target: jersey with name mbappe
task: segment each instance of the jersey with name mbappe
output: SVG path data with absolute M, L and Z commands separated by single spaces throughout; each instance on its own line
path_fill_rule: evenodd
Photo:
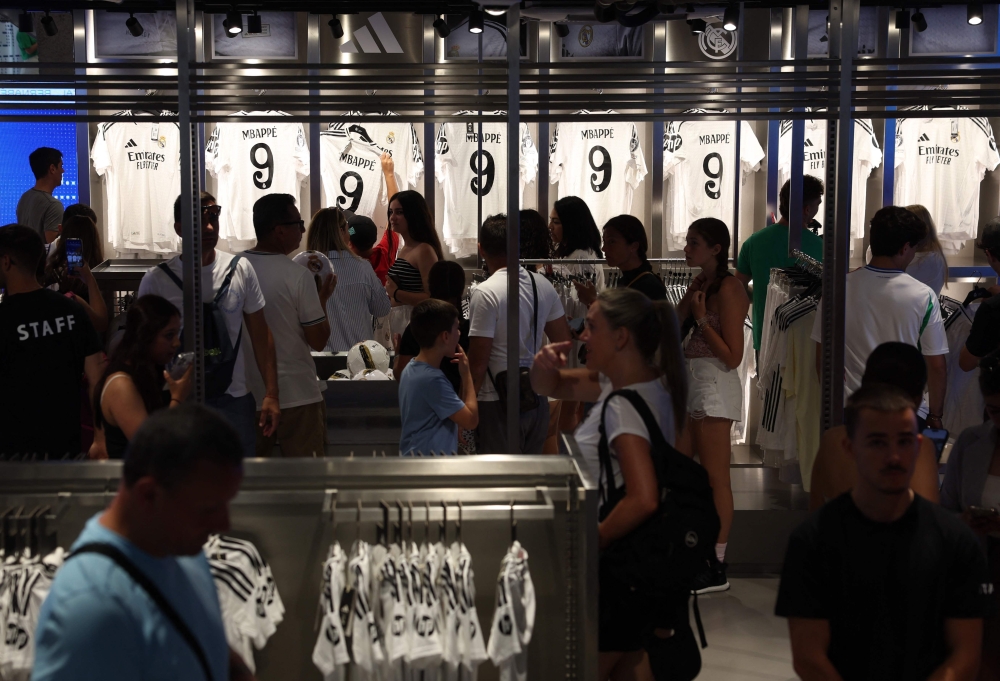
M 590 111 L 580 111 L 585 115 L 578 120 L 558 123 L 554 128 L 549 160 L 550 182 L 558 185 L 559 198 L 577 196 L 583 199 L 590 209 L 599 229 L 611 218 L 631 212 L 634 191 L 642 181 L 647 171 L 635 123 L 587 121 L 585 116 Z M 610 111 L 593 113 L 615 113 Z
M 176 115 L 165 111 L 160 117 L 147 115 L 148 120 L 132 121 L 111 121 L 100 125 L 91 153 L 95 171 L 105 179 L 109 236 L 116 251 L 151 251 L 165 253 L 177 253 L 180 242 L 173 228 L 173 204 L 180 192 L 180 135 Z M 132 111 L 121 111 L 116 116 L 132 116 Z
M 85 358 L 100 352 L 102 346 L 89 318 L 81 305 L 51 290 L 42 290 L 6 296 L 0 306 L 0 381 L 7 389 L 0 391 L 0 453 L 36 453 L 56 458 L 80 454 L 80 434 L 81 384 Z
M 668 229 L 664 230 L 665 250 L 674 251 L 683 249 L 689 224 L 700 218 L 715 218 L 723 221 L 731 229 L 734 223 L 735 205 L 735 171 L 737 167 L 736 138 L 736 123 L 731 120 L 696 120 L 692 121 L 674 121 L 666 123 L 663 141 L 663 158 L 664 176 L 671 178 L 668 197 L 669 217 Z M 742 122 L 740 128 L 739 181 L 744 182 L 746 174 L 756 171 L 765 154 L 748 123 Z M 684 113 L 709 113 L 703 110 L 690 110 Z
M 217 126 L 206 149 L 206 162 L 208 169 L 219 181 L 218 203 L 223 207 L 219 225 L 221 238 L 248 241 L 257 239 L 253 228 L 252 211 L 254 203 L 264 195 L 278 193 L 290 194 L 299 200 L 301 183 L 310 174 L 310 158 L 302 124 L 280 121 L 287 114 L 275 111 L 238 112 L 235 116 L 274 116 L 277 120 L 257 123 L 245 122 L 222 123 Z
M 480 152 L 479 122 L 446 122 L 440 126 L 436 143 L 435 171 L 438 181 L 444 186 L 445 208 L 443 227 L 444 241 L 458 257 L 475 253 L 478 234 L 479 203 L 481 198 L 483 219 L 495 214 L 507 212 L 507 123 L 482 122 L 482 143 Z M 525 185 L 533 181 L 537 173 L 538 153 L 525 123 L 519 124 L 519 199 L 522 195 Z M 455 115 L 473 115 L 473 112 L 465 111 Z M 495 112 L 489 115 L 499 115 L 505 112 Z

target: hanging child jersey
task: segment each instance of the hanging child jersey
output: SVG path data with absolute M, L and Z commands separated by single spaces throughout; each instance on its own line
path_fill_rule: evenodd
M 583 116 L 580 120 L 557 123 L 553 130 L 549 161 L 550 183 L 559 184 L 558 197 L 578 196 L 586 202 L 599 229 L 611 218 L 631 212 L 634 191 L 642 181 L 647 171 L 635 123 L 587 121 Z M 588 110 L 579 114 L 590 114 Z M 615 113 L 609 111 L 593 113 Z
M 339 543 L 335 542 L 330 551 L 330 555 L 323 567 L 323 577 L 320 601 L 321 624 L 319 634 L 313 651 L 312 660 L 323 675 L 325 681 L 343 681 L 346 677 L 347 665 L 351 663 L 340 615 L 341 597 L 345 584 L 345 575 L 347 558 Z
M 850 221 L 852 253 L 854 246 L 854 239 L 864 239 L 867 190 L 867 181 L 872 171 L 882 164 L 882 153 L 874 134 L 873 126 L 869 119 L 855 119 L 853 152 L 851 217 Z M 816 177 L 826 183 L 827 131 L 827 120 L 805 120 L 804 133 L 803 173 Z M 792 136 L 792 121 L 784 121 L 780 123 L 779 146 L 779 188 L 791 178 Z M 822 207 L 815 219 L 822 224 L 826 212 Z
M 528 566 L 528 554 L 516 540 L 503 559 L 497 587 L 497 600 L 489 642 L 487 650 L 490 658 L 500 670 L 500 681 L 527 681 L 527 649 L 532 637 L 536 606 L 533 584 Z
M 479 148 L 479 122 L 445 122 L 439 128 L 436 145 L 435 170 L 438 181 L 443 185 L 445 200 L 443 228 L 444 242 L 457 257 L 475 254 L 478 237 L 478 205 L 481 197 L 483 219 L 496 214 L 507 212 L 507 123 L 482 123 L 482 152 Z M 537 174 L 538 154 L 525 123 L 519 125 L 519 197 Z M 455 115 L 474 115 L 469 110 Z M 506 112 L 495 112 L 490 115 L 502 115 Z
M 158 117 L 151 115 L 140 121 L 111 121 L 100 125 L 91 153 L 95 171 L 105 179 L 109 238 L 117 251 L 152 251 L 160 253 L 176 253 L 179 249 L 179 240 L 173 228 L 173 205 L 180 192 L 180 135 L 176 114 L 164 112 Z M 124 116 L 132 115 L 131 111 L 122 111 L 115 115 Z
M 896 136 L 894 203 L 900 206 L 919 204 L 925 206 L 936 222 L 939 237 L 946 251 L 957 252 L 958 242 L 976 238 L 979 219 L 980 184 L 987 170 L 994 170 L 1000 162 L 994 135 L 988 119 L 970 116 L 970 112 L 956 109 L 954 118 L 908 118 L 898 121 Z
M 686 244 L 686 236 L 689 225 L 695 220 L 709 217 L 721 220 L 731 229 L 734 223 L 735 198 L 734 175 L 736 164 L 736 125 L 734 121 L 713 120 L 675 121 L 666 123 L 663 141 L 663 176 L 672 178 L 667 202 L 672 208 L 665 236 L 664 251 L 682 250 Z M 765 154 L 749 125 L 746 121 L 740 123 L 740 182 L 745 181 L 746 175 L 758 169 Z M 684 113 L 709 113 L 704 110 L 689 110 Z
M 364 116 L 359 112 L 350 112 L 349 119 L 331 123 L 328 130 L 321 134 L 322 178 L 327 205 L 334 206 L 370 217 L 378 224 L 385 224 L 388 198 L 381 167 L 381 153 L 388 153 L 393 157 L 397 185 L 400 190 L 416 187 L 424 166 L 423 159 L 415 129 L 412 124 L 401 122 L 395 114 L 384 116 Z
M 206 162 L 208 170 L 219 180 L 218 202 L 223 208 L 219 225 L 221 238 L 242 241 L 256 240 L 252 217 L 253 204 L 262 196 L 275 193 L 291 194 L 299 201 L 301 184 L 310 174 L 310 158 L 302 123 L 281 122 L 280 118 L 288 115 L 275 111 L 238 112 L 234 117 L 249 116 L 273 116 L 276 120 L 261 123 L 239 122 L 218 124 L 206 148 Z

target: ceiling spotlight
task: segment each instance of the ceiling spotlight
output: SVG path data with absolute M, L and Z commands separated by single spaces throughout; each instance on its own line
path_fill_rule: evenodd
M 723 26 L 724 29 L 731 32 L 736 31 L 739 23 L 739 16 L 740 12 L 739 5 L 731 2 L 727 7 L 724 13 Z
M 617 16 L 615 6 L 604 4 L 599 0 L 598 1 L 595 6 L 594 14 L 597 21 L 603 23 L 607 23 L 615 20 Z
M 486 13 L 495 16 L 501 16 L 505 14 L 507 10 L 507 8 L 503 6 L 497 6 L 485 6 L 484 8 Z
M 433 26 L 438 36 L 442 39 L 447 38 L 450 34 L 450 28 L 447 22 L 444 18 L 444 15 L 440 15 L 433 21 Z
M 707 27 L 707 24 L 704 19 L 690 19 L 686 22 L 689 24 L 692 34 L 700 34 L 704 33 Z
M 910 12 L 902 9 L 901 10 L 897 10 L 895 18 L 895 27 L 897 30 L 910 29 Z
M 58 28 L 53 18 L 48 11 L 45 11 L 45 15 L 41 20 L 42 26 L 47 36 L 55 36 L 58 32 Z
M 144 29 L 139 20 L 135 18 L 134 14 L 130 12 L 130 17 L 126 21 L 126 27 L 133 37 L 141 37 L 144 33 Z
M 240 12 L 234 10 L 227 13 L 225 21 L 223 23 L 227 33 L 231 38 L 243 32 L 242 15 Z
M 560 38 L 564 38 L 569 35 L 569 26 L 564 20 L 555 22 L 556 29 L 556 33 Z
M 475 34 L 482 34 L 484 27 L 484 14 L 482 10 L 476 9 L 471 12 L 469 18 L 469 32 Z
M 969 25 L 978 25 L 982 23 L 983 19 L 983 5 L 980 3 L 970 3 L 967 7 L 967 20 Z
M 247 20 L 247 34 L 260 34 L 263 32 L 262 27 L 262 20 L 255 9 L 252 14 L 248 15 Z
M 328 25 L 334 38 L 338 40 L 344 36 L 344 29 L 337 15 L 333 15 L 331 19 L 328 23 Z
M 32 15 L 26 11 L 19 15 L 18 20 L 18 31 L 24 33 L 30 33 L 34 32 L 34 27 Z
M 928 24 L 922 12 L 918 11 L 916 13 L 912 14 L 911 19 L 913 26 L 917 32 L 924 32 L 927 28 Z

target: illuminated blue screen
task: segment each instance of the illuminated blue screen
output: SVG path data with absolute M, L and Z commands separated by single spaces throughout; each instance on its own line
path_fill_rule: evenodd
M 16 207 L 21 195 L 36 183 L 28 161 L 28 155 L 38 147 L 47 146 L 59 149 L 63 153 L 64 171 L 63 184 L 52 193 L 65 207 L 79 202 L 78 173 L 78 161 L 76 147 L 76 123 L 4 123 L 0 117 L 0 149 L 2 153 L 0 160 L 0 225 L 16 222 Z M 41 115 L 61 113 L 55 109 L 31 111 L 5 109 L 0 104 L 0 115 L 15 113 L 22 114 L 27 113 Z M 52 89 L 47 93 L 54 95 L 73 94 L 73 90 Z M 17 89 L 0 88 L 0 95 L 12 95 L 18 93 Z

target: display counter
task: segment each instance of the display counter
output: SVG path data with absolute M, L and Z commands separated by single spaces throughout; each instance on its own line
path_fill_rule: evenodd
M 528 651 L 528 679 L 596 679 L 597 668 L 597 491 L 570 456 L 491 456 L 412 459 L 381 457 L 246 461 L 243 487 L 231 506 L 231 536 L 251 541 L 270 564 L 287 613 L 274 635 L 256 657 L 260 681 L 318 680 L 322 677 L 310 659 L 317 635 L 317 610 L 323 562 L 334 537 L 348 550 L 356 538 L 376 542 L 376 525 L 384 522 L 387 504 L 390 526 L 398 523 L 399 509 L 404 509 L 403 532 L 419 542 L 427 536 L 436 542 L 446 513 L 449 543 L 459 531 L 473 558 L 477 608 L 483 633 L 489 633 L 495 606 L 497 575 L 514 533 L 527 552 L 538 605 L 534 631 Z M 0 513 L 41 516 L 39 531 L 68 549 L 88 519 L 107 505 L 116 491 L 122 466 L 117 461 L 31 464 L 0 463 Z M 498 680 L 498 671 L 489 660 L 478 669 L 480 681 Z M 5 524 L 14 531 L 23 529 L 16 520 Z

